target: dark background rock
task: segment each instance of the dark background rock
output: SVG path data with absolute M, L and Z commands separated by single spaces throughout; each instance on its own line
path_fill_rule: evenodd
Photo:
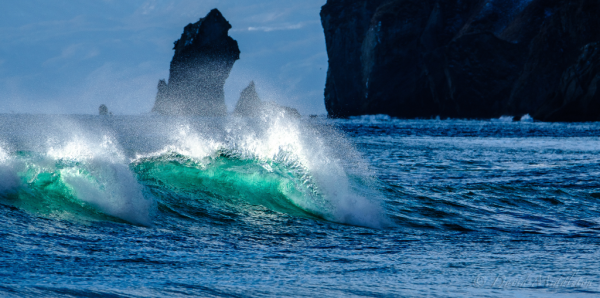
M 99 115 L 108 115 L 109 113 L 107 106 L 105 104 L 101 104 L 99 107 Z
M 371 20 L 371 24 L 360 49 L 360 61 L 362 65 L 360 82 L 362 97 L 356 103 L 361 111 L 367 111 L 367 114 L 381 114 L 392 110 L 405 117 L 425 116 L 431 103 L 430 98 L 419 98 L 426 88 L 426 78 L 422 67 L 424 62 L 422 57 L 423 47 L 419 40 L 427 25 L 427 21 L 433 7 L 428 1 L 393 1 L 381 5 L 375 12 Z M 393 47 L 387 46 L 394 43 Z M 339 111 L 342 116 L 344 111 Z
M 371 18 L 377 9 L 385 0 L 365 0 L 361 1 L 349 0 L 339 0 L 337 1 L 329 1 L 323 6 L 320 14 L 325 33 L 326 43 L 330 66 L 328 70 L 325 91 L 325 106 L 330 115 L 341 116 L 352 114 L 359 114 L 363 111 L 361 102 L 364 98 L 363 83 L 360 58 L 361 54 L 361 46 L 371 23 Z
M 542 116 L 536 111 L 540 106 L 556 89 L 565 70 L 577 62 L 582 47 L 593 42 L 600 41 L 600 2 L 596 0 L 577 0 L 575 1 L 554 1 L 558 3 L 553 7 L 546 6 L 545 20 L 541 25 L 538 33 L 529 43 L 529 52 L 524 54 L 527 58 L 523 71 L 516 83 L 509 104 L 509 110 L 514 113 L 527 113 Z
M 234 110 L 235 115 L 252 117 L 257 115 L 260 109 L 261 109 L 262 103 L 255 89 L 255 85 L 253 80 L 241 93 L 238 101 Z
M 538 119 L 545 121 L 597 121 L 600 117 L 600 43 L 592 43 L 584 47 L 577 63 L 569 68 L 563 73 L 560 84 L 557 90 L 549 95 L 548 99 L 540 108 L 534 116 Z
M 548 99 L 563 94 L 556 89 L 565 70 L 576 63 L 584 45 L 600 40 L 600 2 L 595 0 L 409 0 L 363 1 L 329 0 L 322 8 L 321 14 L 329 58 L 329 67 L 325 91 L 325 105 L 330 117 L 341 117 L 369 114 L 384 114 L 406 118 L 424 117 L 489 118 L 508 114 L 518 116 L 528 113 L 546 119 L 538 110 L 546 104 L 545 111 L 553 110 L 548 105 L 563 101 Z M 571 117 L 569 121 L 584 121 Z
M 176 41 L 174 47 L 175 53 L 170 65 L 170 71 L 168 83 L 163 80 L 159 81 L 156 101 L 152 110 L 160 114 L 175 115 L 221 116 L 227 114 L 224 96 L 224 86 L 235 61 L 239 59 L 240 53 L 237 42 L 228 35 L 228 30 L 232 27 L 217 9 L 212 9 L 207 16 L 193 24 L 189 24 L 185 27 L 180 39 Z
M 500 39 L 490 32 L 481 32 L 464 35 L 451 42 L 448 46 L 440 48 L 427 56 L 425 67 L 429 70 L 429 78 L 434 100 L 440 109 L 430 108 L 430 115 L 440 115 L 446 117 L 475 118 L 489 118 L 502 116 L 514 82 L 518 77 L 523 58 L 520 54 L 520 46 Z
M 249 117 L 256 117 L 268 114 L 279 113 L 286 117 L 301 118 L 300 114 L 296 109 L 280 105 L 274 102 L 262 102 L 256 91 L 255 84 L 253 80 L 241 93 L 233 114 L 236 116 Z

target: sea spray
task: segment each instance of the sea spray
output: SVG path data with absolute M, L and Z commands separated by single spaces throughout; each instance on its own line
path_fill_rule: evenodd
M 260 117 L 260 121 L 251 121 L 251 119 L 240 119 L 230 122 L 230 133 L 228 137 L 237 149 L 257 160 L 275 163 L 283 166 L 292 171 L 301 182 L 305 195 L 294 200 L 294 203 L 302 208 L 331 221 L 371 227 L 382 227 L 388 224 L 379 205 L 380 197 L 371 185 L 361 183 L 352 185 L 348 175 L 352 167 L 360 169 L 352 173 L 357 176 L 364 176 L 370 174 L 354 148 L 343 136 L 334 130 L 320 129 L 294 118 L 284 117 L 283 113 L 266 113 Z M 363 182 L 370 179 L 365 177 L 354 182 Z
M 12 204 L 34 212 L 65 218 L 76 216 L 92 219 L 103 219 L 105 215 L 136 224 L 149 225 L 152 201 L 144 197 L 141 186 L 129 170 L 128 163 L 109 136 L 104 135 L 100 139 L 75 135 L 68 141 L 60 140 L 50 136 L 46 141 L 47 152 L 19 151 L 8 154 L 4 151 L 0 170 L 3 180 L 1 192 L 5 193 L 5 200 Z
M 285 117 L 282 113 L 267 113 L 255 118 L 225 117 L 206 118 L 184 117 L 138 117 L 124 122 L 120 117 L 48 116 L 45 122 L 32 115 L 29 124 L 12 130 L 22 130 L 17 139 L 2 140 L 23 150 L 8 153 L 11 166 L 6 174 L 17 178 L 17 191 L 10 204 L 35 212 L 52 216 L 106 219 L 114 218 L 136 224 L 150 225 L 157 219 L 163 220 L 162 210 L 175 208 L 173 204 L 186 208 L 216 208 L 224 203 L 241 208 L 246 204 L 265 207 L 274 211 L 302 217 L 320 218 L 335 222 L 372 227 L 386 226 L 386 219 L 380 207 L 381 196 L 371 182 L 372 176 L 351 143 L 334 129 L 316 126 L 307 121 Z M 194 211 L 179 209 L 180 214 Z
M 19 178 L 16 173 L 13 163 L 9 155 L 3 147 L 4 146 L 0 146 L 0 197 L 5 197 L 13 193 L 17 190 L 20 183 Z
M 150 225 L 150 215 L 152 203 L 151 199 L 144 197 L 141 185 L 136 181 L 134 176 L 129 169 L 127 161 L 121 153 L 113 138 L 107 135 L 103 135 L 99 144 L 89 139 L 78 136 L 73 140 L 58 148 L 50 147 L 47 156 L 58 161 L 68 161 L 76 166 L 64 168 L 59 171 L 62 179 L 72 191 L 76 198 L 108 215 L 116 217 L 135 224 Z
M 241 199 L 248 203 L 262 205 L 277 211 L 300 215 L 306 213 L 335 222 L 374 227 L 383 227 L 386 220 L 378 205 L 377 192 L 368 185 L 357 186 L 352 184 L 341 159 L 346 158 L 354 159 L 358 158 L 350 144 L 340 136 L 331 131 L 319 130 L 300 120 L 287 118 L 277 113 L 265 114 L 256 118 L 231 117 L 212 121 L 224 121 L 219 124 L 208 125 L 196 119 L 189 119 L 189 123 L 177 123 L 170 144 L 155 152 L 137 156 L 131 166 L 143 183 L 172 187 L 174 191 L 192 192 L 197 191 L 206 191 L 228 200 Z M 220 127 L 217 131 L 206 128 Z M 352 181 L 363 181 L 368 179 L 355 179 Z M 363 189 L 362 195 L 355 189 Z M 200 119 L 208 122 L 212 119 Z M 336 149 L 329 146 L 337 145 Z

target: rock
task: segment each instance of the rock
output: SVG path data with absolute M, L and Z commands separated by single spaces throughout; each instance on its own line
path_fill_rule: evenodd
M 535 36 L 539 34 L 541 28 L 546 19 L 554 14 L 558 8 L 561 0 L 532 0 L 508 25 L 499 35 L 499 37 L 513 43 L 528 43 L 532 41 Z
M 252 117 L 257 116 L 260 111 L 262 107 L 262 103 L 255 89 L 255 85 L 253 81 L 241 92 L 240 97 L 236 105 L 234 112 L 235 115 Z
M 523 60 L 520 46 L 500 39 L 490 32 L 483 32 L 464 35 L 426 56 L 425 67 L 433 100 L 435 104 L 429 107 L 430 115 L 441 115 L 445 117 L 468 118 L 497 118 L 503 115 L 514 84 L 522 68 Z M 428 96 L 427 92 L 423 91 L 421 97 Z M 422 116 L 428 116 L 425 112 Z
M 107 106 L 105 104 L 101 104 L 99 107 L 99 115 L 108 115 L 109 113 Z
M 262 115 L 278 113 L 286 117 L 301 118 L 300 114 L 296 109 L 279 105 L 274 102 L 262 102 L 256 91 L 254 82 L 252 81 L 241 93 L 233 114 L 236 116 L 251 117 L 257 117 Z
M 329 68 L 327 74 L 325 93 L 325 106 L 331 116 L 344 116 L 361 114 L 363 110 L 361 103 L 364 97 L 361 63 L 361 47 L 371 23 L 371 18 L 377 9 L 385 0 L 338 0 L 336 1 L 328 1 L 322 8 L 320 15 L 325 34 L 327 50 L 329 58 Z
M 404 0 L 368 1 L 328 0 L 321 10 L 321 17 L 325 35 L 329 62 L 325 92 L 325 105 L 330 117 L 343 117 L 368 114 L 384 114 L 406 118 L 424 117 L 481 118 L 495 118 L 505 115 L 536 115 L 542 104 L 548 105 L 552 96 L 562 96 L 567 93 L 557 91 L 561 77 L 568 67 L 576 63 L 582 46 L 600 40 L 600 2 L 593 0 Z
M 176 41 L 174 47 L 175 53 L 171 63 L 168 83 L 163 80 L 159 81 L 155 104 L 152 111 L 160 114 L 173 115 L 222 116 L 227 114 L 224 96 L 224 86 L 235 61 L 239 59 L 240 53 L 237 42 L 228 35 L 228 30 L 232 27 L 217 9 L 212 9 L 207 16 L 193 24 L 189 24 L 185 27 L 180 39 Z
M 168 87 L 166 82 L 164 79 L 160 79 L 157 87 L 158 91 L 155 99 L 155 103 L 152 109 L 152 112 L 155 112 L 164 114 L 168 114 L 172 111 L 171 108 L 172 103 L 168 100 Z
M 423 49 L 420 39 L 428 24 L 428 18 L 433 8 L 431 1 L 394 1 L 381 5 L 375 12 L 371 19 L 371 23 L 361 47 L 360 58 L 362 68 L 360 73 L 362 90 L 362 98 L 355 100 L 356 109 L 336 112 L 341 115 L 348 113 L 359 114 L 353 111 L 369 114 L 385 114 L 390 111 L 397 112 L 395 116 L 408 117 L 416 117 L 423 116 L 432 104 L 431 97 L 421 99 L 420 95 L 426 90 L 426 76 L 422 70 L 424 63 L 421 53 Z M 396 46 L 391 47 L 387 46 L 388 43 Z M 431 41 L 432 45 L 438 41 Z
M 592 43 L 587 45 L 582 49 L 581 54 L 576 64 L 568 68 L 563 74 L 557 90 L 549 95 L 548 99 L 538 110 L 534 118 L 544 121 L 600 121 L 600 43 Z
M 593 42 L 600 41 L 600 2 L 593 0 L 576 0 L 574 1 L 548 1 L 545 7 L 544 21 L 539 28 L 537 34 L 528 44 L 528 50 L 524 54 L 527 58 L 522 72 L 515 85 L 510 99 L 508 108 L 513 114 L 522 113 L 528 113 L 532 115 L 538 115 L 537 110 L 549 96 L 554 93 L 559 85 L 561 77 L 567 68 L 576 63 L 582 47 Z M 548 5 L 555 2 L 554 6 Z
M 322 8 L 321 15 L 329 58 L 329 66 L 325 91 L 325 104 L 330 117 L 340 117 L 367 114 L 388 114 L 392 116 L 412 118 L 417 117 L 431 117 L 448 110 L 448 116 L 459 116 L 462 109 L 455 106 L 448 108 L 448 100 L 453 100 L 452 88 L 448 88 L 448 76 L 444 73 L 451 65 L 435 65 L 448 62 L 447 55 L 457 51 L 450 49 L 443 49 L 462 36 L 485 31 L 481 20 L 493 10 L 483 4 L 491 2 L 486 0 L 468 1 L 402 0 L 380 1 L 356 1 L 330 0 Z M 486 26 L 496 30 L 502 26 L 494 24 L 499 22 L 489 22 Z M 462 46 L 465 42 L 456 42 L 451 45 Z M 502 19 L 503 24 L 508 23 L 509 19 Z M 511 10 L 505 4 L 503 10 Z M 463 40 L 476 40 L 470 37 Z

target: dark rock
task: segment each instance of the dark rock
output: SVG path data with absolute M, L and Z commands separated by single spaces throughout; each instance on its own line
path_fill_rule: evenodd
M 240 97 L 236 105 L 234 112 L 235 115 L 252 117 L 257 116 L 262 106 L 262 103 L 255 89 L 255 85 L 253 81 L 241 92 Z
M 537 110 L 544 101 L 555 92 L 563 74 L 567 68 L 576 63 L 582 47 L 593 42 L 600 41 L 600 3 L 596 0 L 577 0 L 575 1 L 548 1 L 556 3 L 553 7 L 545 7 L 545 19 L 540 28 L 537 35 L 529 42 L 529 51 L 523 55 L 528 56 L 523 70 L 516 83 L 510 99 L 508 109 L 513 113 L 528 113 L 532 115 L 537 115 Z
M 329 58 L 329 66 L 325 91 L 325 105 L 330 117 L 341 117 L 369 114 L 385 114 L 404 118 L 427 117 L 490 118 L 508 114 L 517 115 L 543 115 L 535 112 L 544 104 L 548 106 L 550 97 L 567 94 L 556 90 L 565 71 L 577 61 L 582 46 L 600 40 L 600 2 L 596 0 L 403 0 L 369 1 L 328 0 L 321 10 L 321 15 Z
M 329 55 L 329 68 L 327 74 L 325 93 L 325 103 L 327 111 L 333 116 L 340 116 L 361 114 L 363 110 L 361 103 L 364 98 L 363 82 L 361 64 L 361 46 L 371 23 L 371 18 L 377 9 L 385 0 L 364 0 L 360 1 L 350 0 L 339 0 L 337 1 L 328 1 L 322 8 L 320 15 L 325 34 L 327 51 Z
M 427 19 L 427 26 L 420 39 L 425 51 L 429 52 L 446 45 L 459 36 L 471 33 L 482 31 L 482 26 L 474 24 L 484 5 L 490 1 L 485 0 L 473 0 L 469 1 L 424 1 L 431 3 L 433 8 L 430 15 L 424 15 Z M 479 20 L 483 17 L 479 15 Z
M 159 81 L 156 101 L 152 111 L 162 114 L 175 115 L 226 116 L 226 107 L 224 99 L 224 86 L 235 61 L 239 59 L 240 52 L 236 41 L 228 35 L 228 30 L 232 27 L 217 9 L 213 9 L 207 16 L 201 19 L 196 23 L 186 25 L 180 39 L 176 41 L 174 47 L 175 53 L 170 66 L 170 72 L 168 84 L 163 80 Z
M 468 10 L 464 9 L 463 17 L 467 17 L 468 19 L 455 38 L 466 34 L 486 32 L 490 32 L 496 35 L 501 35 L 515 19 L 528 5 L 531 0 L 472 0 L 470 1 L 448 1 L 454 3 L 459 6 L 468 6 Z M 447 1 L 441 1 L 442 3 Z
M 429 106 L 430 115 L 440 115 L 444 117 L 473 118 L 496 118 L 502 116 L 511 93 L 514 81 L 518 78 L 523 60 L 519 46 L 500 39 L 490 32 L 483 32 L 464 35 L 445 46 L 425 56 L 427 70 L 432 96 L 436 106 Z
M 105 104 L 101 104 L 99 107 L 99 115 L 108 115 L 109 113 L 107 106 Z
M 478 32 L 484 32 L 482 23 L 474 21 L 484 19 L 486 9 L 491 11 L 485 0 L 467 1 L 403 0 L 377 1 L 354 1 L 330 0 L 322 7 L 321 14 L 329 58 L 329 65 L 325 93 L 325 105 L 330 116 L 339 117 L 366 114 L 386 114 L 402 117 L 429 117 L 448 110 L 450 116 L 461 116 L 453 111 L 465 110 L 457 107 L 448 108 L 448 100 L 454 100 L 453 88 L 449 88 L 447 71 L 451 66 L 438 63 L 451 63 L 447 56 L 456 51 L 447 48 L 455 39 Z M 493 22 L 485 26 L 496 29 L 503 26 L 495 26 Z M 509 19 L 502 19 L 503 24 L 507 24 Z M 464 45 L 463 41 L 452 45 Z M 475 40 L 471 36 L 464 40 Z M 463 94 L 458 90 L 456 94 Z
M 534 117 L 543 121 L 600 121 L 600 43 L 592 43 L 584 47 L 577 63 L 569 68 L 563 73 L 558 90 L 549 95 L 548 99 L 538 110 Z
M 532 0 L 508 25 L 506 29 L 499 33 L 499 37 L 510 42 L 517 43 L 529 43 L 535 36 L 539 34 L 541 28 L 546 19 L 554 14 L 558 8 L 561 0 Z
M 432 102 L 426 98 L 419 98 L 426 88 L 426 78 L 422 68 L 424 61 L 420 54 L 423 50 L 420 39 L 428 24 L 428 18 L 434 6 L 428 1 L 393 1 L 380 6 L 372 17 L 370 27 L 361 46 L 360 61 L 362 65 L 361 82 L 363 96 L 355 102 L 357 108 L 350 110 L 337 112 L 339 114 L 382 114 L 392 111 L 397 111 L 397 116 L 410 117 L 424 116 Z M 392 48 L 387 44 L 395 44 Z M 362 111 L 357 113 L 353 111 L 355 110 Z
M 286 117 L 301 118 L 300 113 L 296 109 L 279 105 L 273 102 L 262 102 L 256 91 L 254 82 L 252 81 L 241 93 L 233 114 L 236 116 L 251 117 L 255 117 L 263 115 L 277 113 Z
M 164 79 L 160 79 L 158 83 L 157 89 L 158 89 L 155 101 L 154 107 L 152 108 L 152 112 L 156 112 L 164 114 L 168 114 L 168 111 L 171 111 L 171 107 L 169 106 L 173 104 L 168 100 L 168 87 L 166 82 Z

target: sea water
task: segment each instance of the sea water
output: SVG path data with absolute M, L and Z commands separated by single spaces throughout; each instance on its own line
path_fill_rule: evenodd
M 288 296 L 331 297 L 348 296 L 459 297 L 470 296 L 505 297 L 600 296 L 600 179 L 600 123 L 563 124 L 526 121 L 401 120 L 383 116 L 368 116 L 338 120 L 322 118 L 289 119 L 275 113 L 256 118 L 188 118 L 145 116 L 0 115 L 0 296 L 12 297 L 33 296 L 71 297 Z

